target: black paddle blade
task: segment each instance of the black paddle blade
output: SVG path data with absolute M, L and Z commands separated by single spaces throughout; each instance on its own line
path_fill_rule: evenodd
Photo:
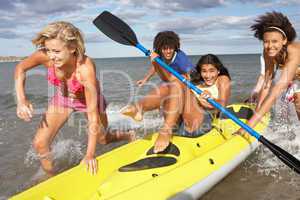
M 102 32 L 107 36 L 113 40 L 119 43 L 126 45 L 131 45 L 136 46 L 137 42 L 138 44 L 137 38 L 135 34 L 131 28 L 124 22 L 120 19 L 109 12 L 108 11 L 104 11 L 93 21 L 94 25 Z
M 259 141 L 265 145 L 267 147 L 283 162 L 293 170 L 299 174 L 300 174 L 300 161 L 296 158 L 287 152 L 276 145 L 272 143 L 262 136 L 259 139 Z

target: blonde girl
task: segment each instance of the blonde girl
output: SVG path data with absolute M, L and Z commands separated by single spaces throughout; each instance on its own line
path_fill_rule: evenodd
M 70 23 L 61 21 L 48 24 L 31 42 L 39 48 L 35 52 L 19 63 L 17 65 L 15 71 L 15 83 L 17 99 L 17 116 L 26 121 L 30 121 L 33 115 L 33 106 L 27 98 L 24 90 L 26 73 L 29 70 L 42 64 L 48 71 L 48 80 L 50 84 L 54 85 L 56 89 L 56 93 L 50 100 L 47 111 L 44 113 L 33 141 L 33 145 L 39 156 L 42 167 L 48 175 L 53 175 L 54 171 L 51 152 L 51 144 L 59 130 L 63 125 L 73 111 L 78 111 L 85 112 L 88 120 L 88 141 L 86 153 L 82 161 L 86 164 L 89 171 L 94 174 L 97 172 L 98 164 L 95 158 L 96 143 L 104 144 L 121 139 L 132 140 L 132 133 L 127 133 L 107 134 L 107 126 L 106 103 L 99 86 L 99 82 L 96 77 L 96 69 L 92 59 L 85 55 L 85 50 L 84 41 L 80 30 Z

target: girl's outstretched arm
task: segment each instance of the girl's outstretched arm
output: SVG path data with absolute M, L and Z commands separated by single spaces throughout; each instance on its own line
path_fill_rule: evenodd
M 26 71 L 38 66 L 39 65 L 47 65 L 48 59 L 46 55 L 46 54 L 41 51 L 36 51 L 36 52 L 26 58 L 17 64 L 14 74 L 15 82 L 15 86 L 17 105 L 17 116 L 22 119 L 26 121 L 30 121 L 31 117 L 32 119 L 33 109 L 32 104 L 27 100 L 25 92 Z
M 98 169 L 98 164 L 95 158 L 95 154 L 96 146 L 98 138 L 105 138 L 106 132 L 105 128 L 100 120 L 100 117 L 98 107 L 98 97 L 99 93 L 97 85 L 98 80 L 96 78 L 96 70 L 94 64 L 90 58 L 86 58 L 85 63 L 81 66 L 80 71 L 80 80 L 84 87 L 85 96 L 87 107 L 88 131 L 88 141 L 86 154 L 82 161 L 84 163 L 87 165 L 87 170 L 91 172 L 92 174 L 96 174 Z
M 290 45 L 288 48 L 288 55 L 289 55 L 287 60 L 285 63 L 281 76 L 279 80 L 274 86 L 271 90 L 269 95 L 263 102 L 261 106 L 249 121 L 248 125 L 249 124 L 253 128 L 265 114 L 270 111 L 271 108 L 276 100 L 287 88 L 290 82 L 294 79 L 296 71 L 300 62 L 300 50 L 297 48 Z

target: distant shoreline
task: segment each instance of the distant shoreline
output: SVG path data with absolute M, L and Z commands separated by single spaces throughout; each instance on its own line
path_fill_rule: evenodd
M 0 56 L 0 63 L 5 62 L 18 62 L 26 58 L 26 56 L 21 57 L 17 56 Z M 131 58 L 144 58 L 144 56 L 130 56 L 128 57 L 101 57 L 103 58 L 94 57 L 91 59 L 114 59 Z M 242 53 L 240 54 L 217 54 L 218 56 L 222 56 L 239 55 L 260 55 L 260 53 Z M 199 55 L 187 55 L 190 56 L 201 56 Z
M 25 57 L 10 56 L 0 56 L 0 62 L 18 62 L 24 59 Z

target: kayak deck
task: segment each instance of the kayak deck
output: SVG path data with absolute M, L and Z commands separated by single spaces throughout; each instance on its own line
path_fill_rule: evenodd
M 149 135 L 143 138 L 115 149 L 107 153 L 97 157 L 99 168 L 97 175 L 92 175 L 86 172 L 84 165 L 79 165 L 29 189 L 11 198 L 11 200 L 64 200 L 68 199 L 77 200 L 97 200 L 112 199 L 116 200 L 133 199 L 167 199 L 183 191 L 204 180 L 212 174 L 221 170 L 221 168 L 236 159 L 239 154 L 247 149 L 251 152 L 256 148 L 257 144 L 256 139 L 248 135 L 231 135 L 240 128 L 229 119 L 222 117 L 214 119 L 213 124 L 214 128 L 205 135 L 195 138 L 190 138 L 177 136 L 173 136 L 171 145 L 164 152 L 157 154 L 153 154 L 153 145 L 157 136 L 157 133 Z M 243 121 L 250 118 L 253 112 L 248 105 L 241 104 L 230 106 L 232 111 Z M 269 120 L 269 115 L 266 115 L 261 122 L 256 126 L 255 130 L 261 132 L 266 128 Z

